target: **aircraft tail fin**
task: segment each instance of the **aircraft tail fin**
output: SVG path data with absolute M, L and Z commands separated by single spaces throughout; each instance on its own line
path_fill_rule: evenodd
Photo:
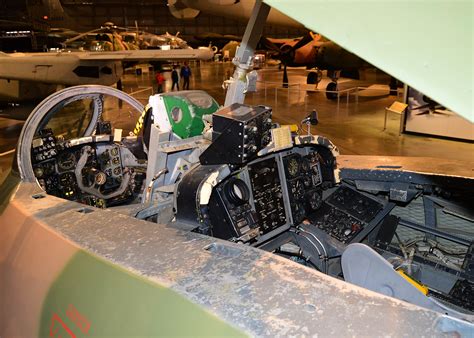
M 28 13 L 30 17 L 33 21 L 40 22 L 44 23 L 51 27 L 61 27 L 66 26 L 65 22 L 72 20 L 69 16 L 65 11 L 60 1 L 61 0 L 44 0 L 42 1 L 30 2 L 28 6 Z

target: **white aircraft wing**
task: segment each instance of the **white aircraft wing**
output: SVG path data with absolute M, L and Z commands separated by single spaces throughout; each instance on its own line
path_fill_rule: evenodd
M 180 49 L 178 50 L 144 50 L 97 52 L 78 52 L 38 53 L 14 53 L 10 54 L 0 53 L 0 79 L 39 82 L 46 84 L 76 85 L 85 84 L 95 84 L 110 85 L 115 83 L 120 79 L 123 69 L 120 63 L 124 61 L 154 61 L 189 60 L 193 59 L 206 60 L 213 57 L 212 51 L 205 49 Z
M 141 61 L 152 60 L 156 61 L 163 60 L 189 60 L 193 59 L 200 60 L 210 60 L 213 56 L 213 51 L 206 49 L 185 49 L 163 50 L 156 50 L 131 50 L 121 51 L 99 52 L 72 52 L 81 60 L 93 60 L 98 61 L 102 60 L 107 61 L 107 60 L 114 61 Z

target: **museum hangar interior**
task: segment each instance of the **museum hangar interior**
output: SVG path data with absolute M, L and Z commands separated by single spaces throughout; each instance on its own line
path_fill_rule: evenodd
M 73 0 L 13 1 L 0 1 L 0 232 L 0 337 L 57 335 L 238 336 L 312 336 L 449 335 L 470 336 L 474 331 L 474 119 L 472 107 L 472 3 L 440 1 L 427 11 L 418 3 L 411 6 L 385 1 L 345 8 L 344 1 L 208 0 L 79 1 Z M 444 30 L 433 24 L 448 11 L 453 18 Z M 436 35 L 446 44 L 442 52 L 432 53 Z M 367 21 L 360 20 L 360 13 L 369 13 Z M 402 14 L 406 22 L 393 24 Z

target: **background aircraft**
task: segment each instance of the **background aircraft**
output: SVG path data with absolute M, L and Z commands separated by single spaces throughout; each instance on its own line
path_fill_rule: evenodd
M 125 40 L 121 33 L 122 31 L 126 31 L 126 28 L 119 27 L 111 22 L 107 22 L 100 27 L 77 35 L 64 40 L 62 44 L 64 48 L 69 48 L 99 51 L 135 50 L 140 49 L 136 40 L 131 39 Z
M 212 58 L 213 54 L 209 49 L 191 49 L 157 50 L 130 50 L 103 52 L 69 52 L 47 53 L 16 53 L 8 54 L 0 52 L 0 101 L 11 103 L 29 101 L 45 97 L 55 91 L 58 85 L 63 86 L 70 86 L 84 84 L 90 84 L 113 85 L 119 81 L 123 73 L 123 62 L 156 61 L 166 61 L 198 59 L 204 60 Z M 15 118 L 14 111 L 10 114 L 4 109 L 3 113 Z M 19 108 L 14 105 L 8 105 L 7 108 Z
M 186 49 L 191 48 L 185 40 L 179 37 L 180 33 L 178 31 L 176 35 L 171 34 L 168 32 L 160 35 L 154 34 L 148 32 L 140 31 L 137 38 L 140 44 L 140 49 L 159 48 L 163 48 L 164 45 L 171 49 Z M 125 34 L 131 34 L 129 33 L 122 33 Z
M 317 85 L 322 79 L 322 70 L 326 70 L 332 81 L 326 87 L 328 99 L 335 99 L 338 95 L 333 92 L 337 90 L 337 81 L 340 76 L 356 79 L 359 79 L 359 70 L 373 66 L 354 54 L 349 52 L 333 42 L 326 39 L 320 35 L 309 32 L 305 36 L 296 38 L 280 39 L 262 37 L 257 48 L 259 50 L 266 50 L 274 58 L 280 60 L 284 68 L 283 83 L 286 87 L 288 83 L 287 66 L 294 67 L 299 67 L 304 66 L 309 69 L 316 68 L 314 71 L 310 71 L 307 76 L 307 83 Z M 195 39 L 203 43 L 218 47 L 223 55 L 227 49 L 230 59 L 235 55 L 235 51 L 242 38 L 234 35 L 224 35 L 213 33 L 207 33 L 195 36 Z
M 240 42 L 242 40 L 242 36 L 233 35 L 229 34 L 223 34 L 208 32 L 205 33 L 194 35 L 194 39 L 193 43 L 196 43 L 201 46 L 208 46 L 210 45 L 215 46 L 219 49 L 223 48 L 225 45 L 231 41 L 236 41 Z
M 328 70 L 328 75 L 332 80 L 326 87 L 327 92 L 326 95 L 329 99 L 333 99 L 338 96 L 332 92 L 337 90 L 337 81 L 341 73 L 346 77 L 359 79 L 359 70 L 363 68 L 372 67 L 369 63 L 352 53 L 344 49 L 335 43 L 324 38 L 320 35 L 309 32 L 306 36 L 294 39 L 280 39 L 262 38 L 263 44 L 274 53 L 274 57 L 282 61 L 284 69 L 283 83 L 288 85 L 287 66 L 305 66 L 309 69 L 316 68 L 317 70 L 308 73 L 307 80 L 307 84 L 318 84 L 322 77 L 321 70 Z
M 443 115 L 452 115 L 453 113 L 448 111 L 445 107 L 441 105 L 427 96 L 426 95 L 422 95 L 422 99 L 423 103 L 418 106 L 411 108 L 411 111 L 419 110 L 421 112 L 414 114 L 417 115 L 436 115 L 434 114 Z
M 294 39 L 262 39 L 264 48 L 271 50 L 276 58 L 280 59 L 284 67 L 283 85 L 288 83 L 286 66 L 305 66 L 309 68 L 317 68 L 317 71 L 308 73 L 307 84 L 317 84 L 321 79 L 321 70 L 328 70 L 328 77 L 332 80 L 326 87 L 328 99 L 334 99 L 338 96 L 334 91 L 338 89 L 337 80 L 341 76 L 358 79 L 360 68 L 374 67 L 367 62 L 354 54 L 349 52 L 335 43 L 327 40 L 318 35 L 308 33 L 305 37 Z M 168 6 L 172 14 L 177 18 L 188 19 L 196 17 L 201 12 L 237 19 L 249 20 L 255 1 L 215 0 L 168 0 Z M 289 27 L 302 27 L 302 25 L 272 7 L 265 23 Z M 223 43 L 225 36 L 214 36 L 215 40 Z M 392 80 L 391 88 L 396 87 L 396 80 Z M 208 40 L 212 41 L 212 34 Z
M 117 26 L 111 22 L 107 22 L 100 27 L 96 29 L 70 37 L 62 43 L 66 48 L 70 47 L 78 49 L 79 48 L 89 50 L 126 50 L 149 49 L 185 49 L 190 48 L 185 40 L 179 37 L 179 32 L 175 35 L 167 33 L 159 35 L 139 30 L 137 22 L 135 27 L 126 28 Z

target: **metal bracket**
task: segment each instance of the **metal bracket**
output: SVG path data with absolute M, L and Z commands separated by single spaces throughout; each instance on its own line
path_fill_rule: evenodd
M 257 0 L 254 7 L 253 11 L 246 28 L 241 45 L 238 49 L 233 61 L 236 66 L 233 76 L 230 80 L 226 80 L 223 86 L 227 87 L 227 92 L 224 106 L 228 106 L 234 103 L 243 103 L 245 99 L 245 93 L 253 89 L 253 84 L 246 75 L 253 69 L 253 64 L 254 52 L 255 50 L 263 30 L 270 8 L 267 4 L 264 4 L 262 0 Z

